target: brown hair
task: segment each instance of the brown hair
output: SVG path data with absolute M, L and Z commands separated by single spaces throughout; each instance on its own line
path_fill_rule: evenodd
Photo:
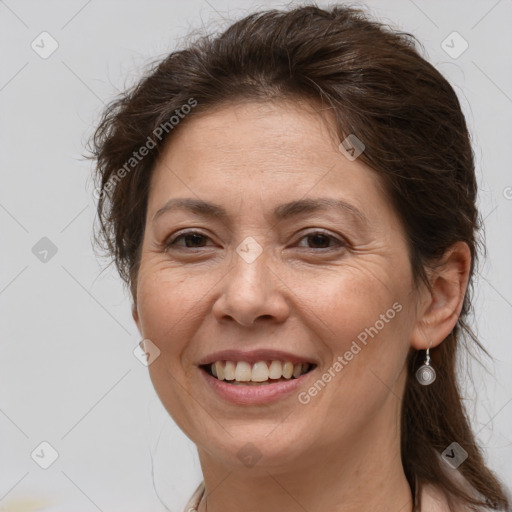
M 367 146 L 359 158 L 378 174 L 404 226 L 409 245 L 411 265 L 416 282 L 421 279 L 428 284 L 425 269 L 434 264 L 454 242 L 465 241 L 472 254 L 471 276 L 475 270 L 480 222 L 475 203 L 477 192 L 472 148 L 466 123 L 456 94 L 445 78 L 417 52 L 414 36 L 390 28 L 369 18 L 361 9 L 339 6 L 324 10 L 312 5 L 283 11 L 271 10 L 252 14 L 228 27 L 222 34 L 199 37 L 192 44 L 157 63 L 138 84 L 108 106 L 92 139 L 92 153 L 97 162 L 99 232 L 95 240 L 108 251 L 136 301 L 136 283 L 145 223 L 149 184 L 155 161 L 174 130 L 186 126 L 187 119 L 232 99 L 265 101 L 299 97 L 316 101 L 335 114 L 340 140 L 353 133 Z M 485 464 L 462 403 L 457 381 L 456 360 L 458 345 L 467 338 L 487 354 L 465 322 L 471 308 L 471 279 L 460 316 L 451 334 L 431 354 L 439 378 L 430 386 L 421 386 L 413 376 L 425 353 L 411 350 L 408 360 L 408 379 L 402 406 L 402 463 L 414 496 L 428 482 L 445 492 L 452 507 L 455 498 L 466 505 L 511 510 L 502 485 Z M 439 454 L 455 441 L 465 449 L 469 457 L 458 469 L 480 496 L 471 495 L 451 479 Z M 415 499 L 417 509 L 422 505 Z

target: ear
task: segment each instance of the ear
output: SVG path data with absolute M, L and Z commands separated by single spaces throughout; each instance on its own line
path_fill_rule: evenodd
M 420 301 L 416 324 L 412 332 L 411 345 L 418 350 L 422 350 L 439 345 L 448 336 L 455 326 L 461 311 L 467 287 L 471 265 L 471 252 L 466 242 L 457 242 L 446 251 L 441 260 L 430 272 L 429 279 L 431 291 L 424 284 L 420 294 Z

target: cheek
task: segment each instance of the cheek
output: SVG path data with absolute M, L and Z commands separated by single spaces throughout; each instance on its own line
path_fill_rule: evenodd
M 312 328 L 316 333 L 319 342 L 323 343 L 330 360 L 326 361 L 327 367 L 324 372 L 325 379 L 333 383 L 326 385 L 332 393 L 329 400 L 343 403 L 347 407 L 371 394 L 375 395 L 376 386 L 386 395 L 400 374 L 407 354 L 411 327 L 410 316 L 407 312 L 408 284 L 407 276 L 395 280 L 391 272 L 367 272 L 360 267 L 340 272 L 328 279 L 310 282 L 315 284 L 309 287 L 304 284 L 303 294 L 310 296 L 310 317 L 315 324 Z
M 407 292 L 398 283 L 406 284 L 407 279 L 397 280 L 383 267 L 378 274 L 373 268 L 371 272 L 363 265 L 349 267 L 348 265 L 337 269 L 333 272 L 318 279 L 313 277 L 306 279 L 302 277 L 298 282 L 301 289 L 294 289 L 299 297 L 306 298 L 313 318 L 317 317 L 323 327 L 322 331 L 329 335 L 327 339 L 332 339 L 332 347 L 343 350 L 361 334 L 360 338 L 363 342 L 368 329 L 376 327 L 380 334 L 399 328 L 401 324 L 400 314 L 404 307 L 403 303 Z
M 328 364 L 299 398 L 301 404 L 305 404 L 304 413 L 312 418 L 324 417 L 322 431 L 331 433 L 325 439 L 341 435 L 352 436 L 366 429 L 370 418 L 381 417 L 381 411 L 389 411 L 389 417 L 396 418 L 402 394 L 404 364 L 407 353 L 407 347 L 403 317 L 405 309 L 401 303 L 392 301 L 382 297 L 382 304 L 369 303 L 366 308 L 348 304 L 346 309 L 338 310 L 337 315 L 330 318 L 330 327 L 336 334 L 329 333 L 330 341 L 329 352 L 332 358 Z
M 194 335 L 192 329 L 196 329 L 199 321 L 194 319 L 198 311 L 198 300 L 202 294 L 198 294 L 194 283 L 182 276 L 178 269 L 164 271 L 156 265 L 152 268 L 141 266 L 137 287 L 138 309 L 143 337 L 151 340 L 160 349 L 160 356 L 154 360 L 148 368 L 153 386 L 163 405 L 169 414 L 184 432 L 193 431 L 193 423 L 186 411 L 190 409 L 190 392 L 183 391 L 189 389 L 189 376 L 186 372 L 191 369 L 181 363 L 189 341 Z
M 201 294 L 196 281 L 188 279 L 177 269 L 166 271 L 157 267 L 152 268 L 148 266 L 141 268 L 138 281 L 138 288 L 137 295 L 139 316 L 141 321 L 142 335 L 150 340 L 158 346 L 161 352 L 167 355 L 166 360 L 172 365 L 185 348 L 191 336 L 189 328 L 197 323 Z

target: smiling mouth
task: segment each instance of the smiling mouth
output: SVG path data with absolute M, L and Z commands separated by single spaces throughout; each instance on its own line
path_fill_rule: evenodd
M 317 366 L 312 363 L 299 363 L 295 364 L 285 361 L 273 360 L 271 361 L 261 361 L 254 363 L 250 363 L 243 361 L 218 361 L 209 364 L 201 365 L 200 368 L 214 378 L 235 385 L 265 385 L 293 380 L 313 370 Z

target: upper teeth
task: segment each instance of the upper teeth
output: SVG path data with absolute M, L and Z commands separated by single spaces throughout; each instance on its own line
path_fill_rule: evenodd
M 242 361 L 237 362 L 229 361 L 217 361 L 211 365 L 211 373 L 220 380 L 226 380 L 230 381 L 235 380 L 239 382 L 262 382 L 283 377 L 287 379 L 296 378 L 309 370 L 310 365 L 307 363 L 300 363 L 294 364 L 290 362 L 283 362 L 275 360 L 268 364 L 267 361 L 261 361 L 254 363 L 251 367 L 250 363 Z

